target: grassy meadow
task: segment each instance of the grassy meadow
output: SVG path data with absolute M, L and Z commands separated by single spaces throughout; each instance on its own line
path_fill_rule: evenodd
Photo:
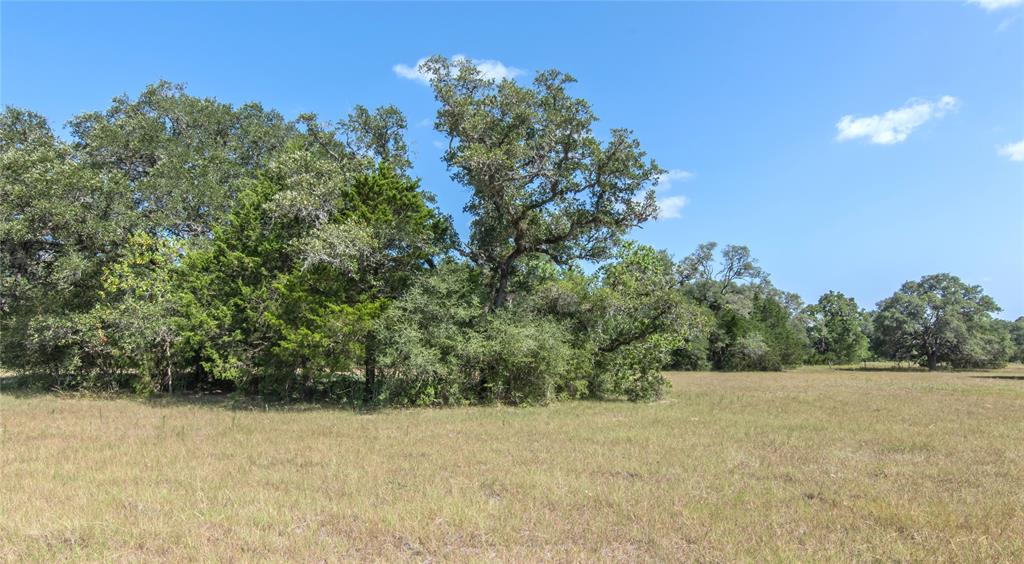
M 673 373 L 668 398 L 657 403 L 571 402 L 536 408 L 484 407 L 357 412 L 314 406 L 267 408 L 216 398 L 126 398 L 1 393 L 0 560 L 353 560 L 792 561 L 847 560 L 1024 561 L 1024 368 L 1018 365 L 998 371 L 945 373 L 803 369 L 782 373 Z

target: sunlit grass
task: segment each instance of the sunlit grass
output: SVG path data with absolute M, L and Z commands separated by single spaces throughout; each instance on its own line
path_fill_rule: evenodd
M 315 560 L 359 559 L 456 560 L 960 560 L 1024 560 L 1024 369 L 1017 366 L 994 372 L 940 374 L 806 369 L 778 374 L 672 373 L 673 390 L 659 403 L 575 402 L 542 407 L 387 410 L 366 414 L 326 408 L 234 409 L 225 401 L 3 395 L 0 494 L 0 558 L 12 560 L 90 559 Z

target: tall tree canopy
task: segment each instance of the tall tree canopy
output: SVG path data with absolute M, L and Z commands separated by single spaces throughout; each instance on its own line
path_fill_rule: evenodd
M 508 79 L 497 81 L 486 77 L 469 61 L 434 57 L 423 63 L 420 70 L 430 76 L 435 95 L 440 104 L 435 127 L 450 138 L 444 159 L 456 180 L 473 190 L 466 210 L 473 218 L 467 255 L 486 271 L 491 291 L 490 308 L 502 308 L 509 300 L 509 283 L 521 270 L 524 258 L 539 253 L 560 264 L 609 258 L 626 231 L 656 216 L 657 208 L 652 187 L 661 170 L 626 129 L 612 129 L 605 143 L 592 131 L 596 117 L 586 100 L 570 96 L 566 88 L 576 81 L 569 75 L 553 70 L 538 73 L 529 88 Z
M 37 114 L 15 108 L 7 108 L 0 117 L 0 360 L 6 365 L 39 368 L 73 362 L 73 355 L 65 345 L 71 334 L 80 332 L 78 325 L 71 319 L 93 307 L 101 287 L 100 277 L 106 264 L 116 257 L 118 248 L 139 224 L 128 185 L 122 176 L 82 165 L 73 146 L 56 138 L 43 118 Z
M 868 350 L 868 341 L 863 329 L 864 316 L 854 300 L 838 292 L 831 291 L 821 296 L 817 303 L 806 308 L 806 312 L 809 318 L 808 337 L 811 347 L 816 358 L 829 364 L 856 362 L 866 357 Z
M 680 261 L 677 266 L 677 274 L 692 298 L 715 311 L 731 306 L 737 306 L 744 311 L 749 309 L 749 304 L 736 303 L 747 301 L 742 298 L 744 285 L 765 287 L 769 286 L 769 274 L 760 267 L 747 246 L 737 245 L 727 245 L 721 249 L 721 259 L 716 262 L 715 253 L 719 243 L 712 241 L 700 244 L 695 251 Z
M 52 374 L 60 385 L 130 386 L 140 391 L 233 383 L 239 390 L 281 397 L 304 396 L 347 381 L 344 397 L 415 403 L 478 401 L 543 402 L 555 397 L 623 395 L 636 399 L 657 397 L 665 383 L 658 371 L 672 345 L 690 329 L 686 305 L 668 254 L 623 242 L 625 233 L 656 214 L 652 187 L 660 171 L 626 130 L 613 130 L 604 142 L 591 130 L 595 118 L 587 103 L 566 93 L 572 78 L 556 71 L 541 73 L 530 87 L 485 79 L 471 64 L 435 58 L 426 64 L 441 104 L 436 125 L 452 139 L 445 160 L 456 178 L 473 189 L 467 210 L 474 218 L 466 246 L 459 243 L 448 218 L 433 208 L 433 199 L 412 176 L 403 114 L 391 105 L 372 111 L 360 106 L 334 124 L 307 113 L 291 122 L 253 102 L 240 107 L 188 94 L 182 86 L 161 81 L 134 97 L 118 96 L 106 110 L 81 114 L 70 121 L 71 142 L 57 138 L 40 115 L 8 108 L 0 120 L 0 238 L 0 325 L 4 366 Z M 537 292 L 555 283 L 579 286 L 578 307 L 570 313 L 548 309 Z M 582 276 L 578 261 L 607 261 L 594 276 Z
M 268 165 L 275 152 L 282 147 L 296 131 L 277 111 L 266 111 L 259 103 L 249 103 L 236 108 L 211 98 L 198 98 L 188 94 L 183 85 L 163 81 L 148 87 L 134 99 L 124 95 L 115 98 L 107 110 L 79 114 L 69 122 L 76 156 L 86 167 L 120 177 L 128 185 L 136 213 L 146 229 L 158 234 L 185 237 L 209 234 L 213 224 L 224 217 L 242 186 L 240 182 Z
M 996 365 L 1006 360 L 1008 339 L 995 331 L 991 314 L 1001 310 L 995 301 L 984 293 L 980 286 L 967 284 L 952 274 L 942 273 L 926 276 L 917 281 L 908 281 L 892 296 L 880 302 L 874 319 L 875 339 L 882 344 L 882 354 L 889 358 L 919 361 L 932 371 L 943 361 L 955 367 L 975 367 Z
M 1010 334 L 1012 350 L 1011 351 L 1010 360 L 1017 362 L 1024 362 L 1024 315 L 1016 319 L 1007 329 Z

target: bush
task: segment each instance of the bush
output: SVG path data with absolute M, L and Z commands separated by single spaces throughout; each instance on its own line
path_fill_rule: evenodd
M 685 338 L 682 345 L 671 352 L 670 359 L 667 366 L 674 370 L 697 371 L 703 371 L 710 370 L 712 366 L 709 357 L 710 342 L 707 335 L 698 334 L 691 337 Z
M 394 302 L 378 322 L 380 382 L 373 401 L 403 405 L 451 405 L 464 403 L 474 396 L 471 384 L 472 369 L 465 364 L 466 352 L 479 334 L 483 308 L 476 284 L 476 275 L 467 265 L 446 261 L 433 270 L 419 277 L 406 294 Z
M 480 396 L 485 401 L 493 400 L 513 404 L 544 404 L 555 398 L 558 391 L 575 390 L 578 386 L 568 382 L 576 380 L 574 369 L 580 364 L 575 358 L 576 352 L 570 343 L 570 335 L 557 323 L 548 319 L 517 315 L 512 312 L 501 311 L 489 319 L 479 337 L 472 342 L 474 346 L 465 352 L 466 364 L 478 367 Z
M 603 356 L 594 374 L 592 394 L 596 397 L 617 396 L 624 396 L 631 401 L 653 401 L 661 398 L 670 384 L 661 373 L 661 368 L 668 362 L 672 351 L 678 344 L 678 339 L 673 336 L 658 335 L 620 348 Z
M 727 360 L 727 365 L 731 370 L 746 371 L 775 371 L 782 370 L 783 366 L 777 354 L 775 354 L 760 333 L 754 332 L 738 338 L 729 349 Z

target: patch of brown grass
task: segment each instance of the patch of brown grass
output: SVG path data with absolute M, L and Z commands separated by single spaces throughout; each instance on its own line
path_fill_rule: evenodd
M 0 397 L 0 558 L 11 560 L 87 559 L 92 560 L 581 560 L 1023 560 L 1024 549 L 1024 377 L 1018 365 L 998 372 L 938 374 L 807 369 L 777 374 L 675 373 L 669 398 L 658 403 L 576 402 L 543 407 L 388 410 L 366 415 L 335 409 L 236 410 L 220 402 L 63 398 L 50 395 Z

